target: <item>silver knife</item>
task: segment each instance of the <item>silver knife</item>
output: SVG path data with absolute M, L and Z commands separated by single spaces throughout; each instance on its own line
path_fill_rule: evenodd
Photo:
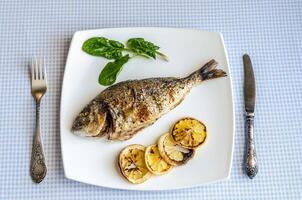
M 244 95 L 245 107 L 246 126 L 247 140 L 246 159 L 245 163 L 246 167 L 246 172 L 249 178 L 251 179 L 255 177 L 258 171 L 258 166 L 255 148 L 254 133 L 254 117 L 255 99 L 256 95 L 255 82 L 253 70 L 251 61 L 249 55 L 245 54 L 243 57 L 244 69 Z

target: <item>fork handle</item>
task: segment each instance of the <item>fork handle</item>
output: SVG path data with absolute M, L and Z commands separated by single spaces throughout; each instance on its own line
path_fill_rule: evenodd
M 30 173 L 32 178 L 34 182 L 39 183 L 43 180 L 46 175 L 47 171 L 46 165 L 45 163 L 45 159 L 42 147 L 40 132 L 40 101 L 37 101 L 36 106 L 36 132 L 34 138 L 32 149 L 31 163 L 30 168 Z
M 246 162 L 246 172 L 249 178 L 251 179 L 255 177 L 258 172 L 258 164 L 256 154 L 254 138 L 254 114 L 252 113 L 246 113 L 246 125 L 247 139 L 247 143 Z

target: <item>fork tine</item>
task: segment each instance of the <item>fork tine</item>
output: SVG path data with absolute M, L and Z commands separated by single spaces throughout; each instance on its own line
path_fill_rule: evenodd
M 33 64 L 34 68 L 35 80 L 39 79 L 38 78 L 37 73 L 37 61 L 35 57 L 34 62 L 34 66 Z
M 40 69 L 39 68 L 39 63 L 37 58 L 35 58 L 35 67 L 36 71 L 35 72 L 37 81 L 38 80 L 40 79 L 39 74 Z
M 31 79 L 34 80 L 35 78 L 34 64 L 34 59 L 32 59 L 31 66 L 30 67 L 31 75 Z
M 43 60 L 43 77 L 45 81 L 47 80 L 47 76 L 45 62 L 45 57 Z
M 39 61 L 39 75 L 41 80 L 45 79 L 44 78 L 43 76 L 44 66 L 43 59 L 40 58 Z
M 42 62 L 42 68 L 43 66 L 42 71 L 42 76 L 45 81 L 46 79 L 46 70 L 45 61 L 45 57 L 43 57 Z

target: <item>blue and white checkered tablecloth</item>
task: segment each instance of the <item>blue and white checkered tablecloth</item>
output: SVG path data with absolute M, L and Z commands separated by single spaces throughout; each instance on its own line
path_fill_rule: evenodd
M 0 171 L 0 200 L 53 199 L 57 200 L 98 199 L 148 200 L 155 199 L 191 200 L 204 199 L 228 199 L 232 200 L 255 199 L 295 200 L 302 199 L 302 52 L 302 1 L 236 1 L 164 0 L 96 0 L 82 1 L 62 0 L 58 1 L 12 0 L 1 0 L 0 5 Z M 138 27 L 141 26 L 190 28 L 223 32 L 228 53 L 233 81 L 236 115 L 236 133 L 232 171 L 230 180 L 195 188 L 174 191 L 148 192 L 125 191 L 102 188 L 71 181 L 64 178 L 60 149 L 59 128 L 59 116 L 60 94 L 66 56 L 72 34 L 78 30 L 111 27 Z M 35 105 L 30 93 L 30 86 L 28 74 L 28 64 L 32 57 L 44 55 L 47 60 L 49 83 L 48 92 L 43 101 L 42 124 L 43 139 L 48 169 L 47 179 L 39 185 L 34 184 L 29 177 L 29 164 L 34 127 Z M 242 166 L 244 153 L 243 82 L 242 54 L 247 52 L 251 55 L 257 82 L 257 101 L 255 127 L 257 150 L 260 167 L 259 175 L 252 181 L 246 177 Z

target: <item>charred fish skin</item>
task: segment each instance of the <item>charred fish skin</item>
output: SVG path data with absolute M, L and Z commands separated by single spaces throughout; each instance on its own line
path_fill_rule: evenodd
M 112 140 L 124 140 L 129 139 L 138 131 L 152 124 L 164 114 L 168 112 L 179 104 L 183 99 L 185 95 L 189 92 L 190 88 L 189 86 L 184 84 L 185 82 L 175 78 L 150 78 L 152 79 L 137 80 L 125 83 L 113 88 L 109 88 L 97 97 L 101 99 L 109 105 L 113 112 L 112 119 L 113 117 L 113 131 L 108 134 L 108 138 Z
M 211 60 L 203 66 L 203 67 L 184 78 L 176 78 L 172 77 L 160 78 L 152 78 L 140 80 L 133 80 L 121 82 L 109 87 L 100 93 L 95 99 L 90 102 L 76 118 L 72 127 L 72 131 L 76 133 L 81 132 L 81 135 L 93 137 L 98 136 L 107 135 L 109 140 L 126 140 L 131 138 L 140 130 L 151 125 L 155 122 L 162 116 L 167 113 L 181 103 L 185 97 L 190 91 L 192 87 L 199 84 L 203 81 L 226 76 L 226 74 L 223 70 L 215 69 L 217 66 L 217 62 L 215 60 Z

